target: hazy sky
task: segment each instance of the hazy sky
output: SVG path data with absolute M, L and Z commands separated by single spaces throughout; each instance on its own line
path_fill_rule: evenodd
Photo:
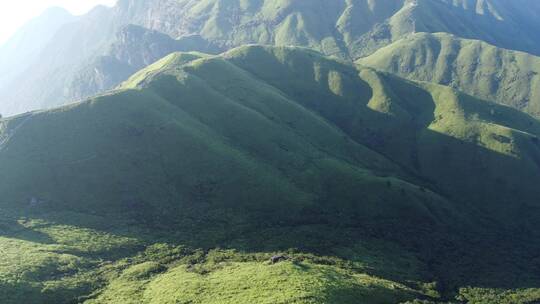
M 18 28 L 30 19 L 39 15 L 47 8 L 53 6 L 63 7 L 70 11 L 73 14 L 78 15 L 86 12 L 98 4 L 102 4 L 112 6 L 117 0 L 8 0 L 0 6 L 0 45 L 4 43 Z

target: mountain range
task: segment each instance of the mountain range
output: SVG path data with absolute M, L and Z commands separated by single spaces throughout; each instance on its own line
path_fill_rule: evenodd
M 16 36 L 0 50 L 0 54 L 15 49 L 35 50 L 32 57 L 16 51 L 17 60 L 10 59 L 6 62 L 24 62 L 16 71 L 0 79 L 0 113 L 11 115 L 37 109 L 54 107 L 97 94 L 113 88 L 135 71 L 162 57 L 163 53 L 178 51 L 199 51 L 215 53 L 250 43 L 284 46 L 292 45 L 309 47 L 326 54 L 349 60 L 355 60 L 371 54 L 378 49 L 415 32 L 447 32 L 462 38 L 482 40 L 498 47 L 514 49 L 540 56 L 540 46 L 537 33 L 540 8 L 538 2 L 527 0 L 510 1 L 502 0 L 369 0 L 299 1 L 181 0 L 120 0 L 115 8 L 99 7 L 80 17 L 71 17 L 65 12 L 52 9 L 25 27 L 24 31 L 36 36 L 48 38 L 38 32 L 56 33 L 52 39 L 30 39 L 20 42 Z M 136 25 L 164 34 L 177 41 L 173 44 L 161 35 L 144 34 L 144 39 L 136 44 L 126 43 L 125 38 L 142 34 L 128 25 Z M 146 61 L 130 62 L 130 53 L 139 53 Z M 112 57 L 116 59 L 106 66 L 119 66 L 108 70 L 102 66 Z M 1 70 L 14 71 L 8 64 L 0 62 Z M 48 25 L 47 20 L 56 20 Z
M 0 298 L 5 303 L 362 303 L 440 304 L 485 303 L 532 304 L 540 301 L 540 228 L 540 120 L 540 39 L 540 2 L 528 0 L 119 0 L 115 7 L 97 7 L 84 16 L 73 16 L 61 9 L 51 9 L 24 26 L 0 51 L 0 113 L 0 211 Z

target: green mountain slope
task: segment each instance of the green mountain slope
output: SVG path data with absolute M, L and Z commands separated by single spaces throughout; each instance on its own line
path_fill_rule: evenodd
M 305 49 L 249 46 L 215 56 L 198 53 L 174 53 L 134 75 L 115 92 L 70 106 L 2 120 L 0 154 L 0 243 L 6 254 L 0 255 L 0 294 L 7 303 L 186 303 L 358 303 L 397 303 L 418 299 L 435 302 L 461 297 L 473 301 L 486 293 L 504 303 L 506 296 L 522 303 L 538 299 L 535 252 L 537 245 L 529 239 L 536 237 L 538 167 L 540 123 L 521 112 L 481 101 L 442 86 L 408 81 L 332 59 Z M 290 258 L 274 266 L 266 261 L 279 252 Z M 492 251 L 482 250 L 490 243 Z
M 69 24 L 59 28 L 55 35 L 44 44 L 39 61 L 30 61 L 26 56 L 16 57 L 17 61 L 26 63 L 5 79 L 5 89 L 0 90 L 0 112 L 11 115 L 31 110 L 54 107 L 107 90 L 127 79 L 129 73 L 142 68 L 129 62 L 134 53 L 150 55 L 143 62 L 148 63 L 159 59 L 164 51 L 204 51 L 225 50 L 248 44 L 309 47 L 326 54 L 349 60 L 354 60 L 371 54 L 381 48 L 414 32 L 448 32 L 460 37 L 482 40 L 497 46 L 540 55 L 540 44 L 536 30 L 539 26 L 538 2 L 533 0 L 462 0 L 458 1 L 440 0 L 278 0 L 122 0 L 113 8 L 99 7 Z M 125 44 L 115 35 L 128 25 L 144 27 L 149 33 L 158 32 L 140 39 L 141 43 Z M 0 70 L 9 69 L 6 65 L 0 64 Z M 80 81 L 90 78 L 90 85 Z M 30 27 L 35 32 L 39 32 L 39 28 Z M 149 44 L 156 49 L 149 50 Z
M 177 40 L 171 38 L 164 34 L 134 25 L 128 25 L 119 31 L 115 40 L 105 55 L 98 57 L 75 73 L 71 82 L 65 90 L 70 98 L 74 100 L 81 100 L 112 89 L 139 70 L 153 63 L 168 54 L 175 52 L 196 50 L 207 53 L 219 53 L 219 48 L 208 41 L 197 35 L 185 36 Z
M 502 0 L 418 0 L 410 2 L 410 7 L 401 11 L 393 17 L 392 23 L 407 29 L 406 24 L 413 27 L 413 32 L 427 32 L 431 33 L 444 32 L 463 38 L 481 40 L 500 47 L 527 52 L 536 55 L 540 55 L 540 48 L 537 37 L 537 29 L 540 25 L 539 17 L 540 5 L 539 1 L 523 0 L 510 1 Z
M 501 104 L 513 107 L 538 117 L 540 112 L 540 58 L 525 53 L 501 49 L 477 40 L 464 40 L 444 33 L 434 34 L 419 33 L 398 41 L 378 51 L 372 55 L 356 61 L 360 64 L 372 67 L 412 79 L 433 82 L 451 86 L 460 90 L 487 100 L 495 101 Z
M 197 35 L 218 49 L 227 49 L 249 43 L 310 46 L 329 54 L 346 57 L 348 53 L 347 47 L 343 41 L 345 35 L 351 40 L 363 35 L 369 36 L 370 28 L 399 10 L 402 1 L 379 0 L 375 2 L 363 0 L 353 7 L 344 0 L 330 2 L 324 1 L 237 1 L 207 0 L 203 1 L 183 0 L 150 0 L 140 1 L 122 0 L 113 8 L 99 7 L 83 16 L 76 22 L 60 28 L 41 53 L 39 61 L 6 80 L 10 88 L 0 91 L 0 112 L 11 115 L 31 110 L 48 108 L 64 104 L 78 98 L 86 88 L 78 89 L 79 81 L 88 75 L 88 63 L 98 61 L 103 56 L 108 56 L 111 48 L 116 54 L 137 52 L 129 49 L 116 52 L 114 46 L 122 45 L 115 36 L 124 26 L 132 24 L 156 31 L 182 41 L 189 40 L 183 45 L 170 51 L 184 50 L 193 45 L 189 38 Z M 100 78 L 116 79 L 116 73 L 111 70 Z M 366 21 L 361 24 L 349 22 L 353 16 Z M 192 48 L 191 51 L 210 51 L 205 44 L 204 48 Z M 168 46 L 160 37 L 158 49 Z M 137 51 L 149 53 L 143 43 Z M 130 58 L 122 57 L 120 61 L 126 63 Z M 150 63 L 162 57 L 150 57 Z
M 6 138 L 4 180 L 1 191 L 8 202 L 18 205 L 31 195 L 67 209 L 73 201 L 85 200 L 86 208 L 79 204 L 74 205 L 76 211 L 87 210 L 127 211 L 133 202 L 149 204 L 156 201 L 156 216 L 184 201 L 189 204 L 199 195 L 220 197 L 217 204 L 229 207 L 247 208 L 252 198 L 257 197 L 257 210 L 265 214 L 274 209 L 280 217 L 284 215 L 294 216 L 314 199 L 314 191 L 328 197 L 330 206 L 354 204 L 355 194 L 340 194 L 342 186 L 338 184 L 321 189 L 315 188 L 314 184 L 325 184 L 338 176 L 362 180 L 370 187 L 386 187 L 387 178 L 365 171 L 372 168 L 378 172 L 400 172 L 396 165 L 362 145 L 347 139 L 346 133 L 286 97 L 277 89 L 257 81 L 249 74 L 231 63 L 218 59 L 208 59 L 208 77 L 203 80 L 193 74 L 185 74 L 187 83 L 178 83 L 160 67 L 157 72 L 160 79 L 149 82 L 154 87 L 141 91 L 124 91 L 73 107 L 50 111 L 45 114 L 31 114 L 7 120 L 4 133 Z M 216 84 L 231 76 L 237 76 L 238 84 L 254 88 L 257 97 L 246 101 L 242 96 L 229 96 L 226 87 L 217 90 L 210 86 L 213 77 L 223 77 L 214 80 Z M 198 58 L 197 53 L 165 57 L 165 67 L 178 68 L 178 62 Z M 51 179 L 51 170 L 57 171 L 62 181 Z M 156 76 L 144 75 L 143 83 Z M 400 194 L 400 187 L 387 193 Z M 46 155 L 55 159 L 37 161 Z M 77 127 L 70 130 L 65 129 L 76 122 Z M 70 143 L 69 138 L 85 141 Z M 187 96 L 179 102 L 175 96 Z M 235 184 L 244 188 L 233 190 Z M 43 150 L 46 141 L 49 150 Z M 98 116 L 101 121 L 92 123 Z M 229 176 L 233 171 L 239 176 Z M 374 196 L 372 204 L 378 204 Z M 132 119 L 141 115 L 137 122 Z M 104 179 L 105 172 L 111 173 Z M 58 139 L 58 144 L 50 144 Z M 109 198 L 104 200 L 104 192 Z
M 492 104 L 483 105 L 483 101 L 467 96 L 449 88 L 435 85 L 409 83 L 390 75 L 378 74 L 368 69 L 361 69 L 359 80 L 354 69 L 350 68 L 349 73 L 335 74 L 331 69 L 326 76 L 317 64 L 313 64 L 305 58 L 288 57 L 278 51 L 266 61 L 253 55 L 258 52 L 252 51 L 248 54 L 232 61 L 259 78 L 266 80 L 287 94 L 294 96 L 307 107 L 314 110 L 337 125 L 355 140 L 379 152 L 419 175 L 426 177 L 446 188 L 448 195 L 464 196 L 475 195 L 475 200 L 488 201 L 501 201 L 504 195 L 510 201 L 531 200 L 520 196 L 530 191 L 515 194 L 492 193 L 492 187 L 502 183 L 511 188 L 525 186 L 534 191 L 534 183 L 527 186 L 525 181 L 536 179 L 536 162 L 538 122 L 525 114 Z M 520 172 L 531 176 L 519 179 L 515 174 L 505 174 L 513 171 L 513 167 L 520 163 L 524 165 Z M 317 101 L 323 96 L 328 100 L 334 100 L 336 95 L 341 99 L 339 110 L 330 103 Z M 482 179 L 472 177 L 479 172 L 485 172 Z M 372 110 L 364 112 L 358 101 Z M 357 88 L 367 85 L 371 88 L 363 92 Z M 282 65 L 287 73 L 274 67 Z M 295 85 L 291 85 L 288 79 L 295 79 Z M 302 86 L 304 90 L 298 90 L 296 86 Z M 464 172 L 472 172 L 464 177 Z M 464 143 L 456 146 L 457 141 Z M 265 53 L 260 51 L 261 58 Z

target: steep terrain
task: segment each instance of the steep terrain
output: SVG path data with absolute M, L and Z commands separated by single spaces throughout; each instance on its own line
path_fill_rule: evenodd
M 175 39 L 197 35 L 221 49 L 233 47 L 249 43 L 310 46 L 330 54 L 347 56 L 348 52 L 342 36 L 352 29 L 356 34 L 347 39 L 353 39 L 370 31 L 370 27 L 399 10 L 401 1 L 378 0 L 374 2 L 363 0 L 354 17 L 362 16 L 364 20 L 370 20 L 367 24 L 350 28 L 347 24 L 352 16 L 340 18 L 348 7 L 345 0 L 333 2 L 321 1 L 232 1 L 210 0 L 201 1 L 187 0 L 148 0 L 140 1 L 122 0 L 113 8 L 98 7 L 73 23 L 60 29 L 41 54 L 39 62 L 9 78 L 9 89 L 0 91 L 0 112 L 8 115 L 60 105 L 82 96 L 86 97 L 87 88 L 78 89 L 80 85 L 78 80 L 88 75 L 88 62 L 99 61 L 101 56 L 107 56 L 112 44 L 121 45 L 115 38 L 123 35 L 117 35 L 126 25 L 133 24 L 168 35 Z M 94 76 L 90 81 L 99 84 L 102 79 L 116 80 L 118 76 L 114 72 L 110 74 Z M 336 29 L 338 22 L 344 26 L 343 33 Z M 209 51 L 206 47 L 191 49 L 193 51 Z M 94 93 L 91 87 L 87 93 Z M 126 57 L 119 61 L 126 62 Z M 66 85 L 73 87 L 66 90 Z M 133 53 L 134 49 L 126 51 Z M 145 49 L 137 50 L 142 53 Z
M 219 53 L 219 48 L 201 37 L 197 35 L 185 36 L 175 40 L 164 34 L 133 25 L 128 25 L 119 31 L 115 41 L 108 50 L 106 55 L 100 56 L 76 72 L 71 83 L 67 85 L 66 91 L 68 96 L 74 100 L 80 100 L 114 88 L 133 74 L 139 70 L 153 63 L 164 56 L 174 52 L 198 50 L 207 53 Z
M 540 55 L 540 47 L 537 30 L 540 25 L 540 5 L 539 1 L 523 0 L 510 1 L 502 0 L 417 0 L 408 2 L 414 4 L 407 10 L 403 10 L 393 17 L 393 22 L 398 22 L 399 28 L 403 28 L 405 24 L 411 24 L 414 28 L 413 32 L 428 32 L 432 33 L 443 32 L 449 33 L 462 38 L 481 40 L 499 47 L 527 52 L 536 55 Z
M 521 110 L 537 117 L 540 117 L 540 57 L 533 56 L 526 53 L 502 49 L 477 40 L 467 40 L 443 33 L 435 34 L 418 33 L 394 43 L 378 51 L 372 55 L 357 61 L 361 65 L 369 66 L 415 80 L 428 81 L 448 85 L 483 99 L 489 100 Z
M 179 0 L 120 0 L 115 8 L 99 7 L 74 22 L 59 29 L 40 54 L 40 61 L 18 69 L 16 74 L 6 78 L 7 87 L 0 91 L 0 112 L 10 115 L 36 109 L 50 108 L 109 89 L 127 78 L 129 72 L 141 68 L 127 63 L 133 53 L 160 55 L 166 50 L 217 51 L 252 43 L 285 46 L 305 46 L 347 60 L 353 60 L 371 54 L 380 48 L 415 32 L 448 32 L 460 37 L 483 40 L 500 47 L 540 54 L 540 43 L 536 29 L 539 25 L 538 2 L 531 0 L 508 1 L 504 0 L 338 0 L 331 1 L 321 0 Z M 185 42 L 180 46 L 170 47 L 174 44 L 163 37 L 157 38 L 157 33 L 146 35 L 146 39 L 156 39 L 160 52 L 148 52 L 148 44 L 124 44 L 117 33 L 131 23 Z M 147 56 L 145 62 L 156 60 L 161 57 Z M 89 82 L 80 82 L 89 77 Z M 1 71 L 7 67 L 0 65 Z
M 530 240 L 537 237 L 540 122 L 518 111 L 480 100 L 440 85 L 412 82 L 335 59 L 330 59 L 307 49 L 251 46 L 235 49 L 218 56 L 195 53 L 174 53 L 137 73 L 114 92 L 70 106 L 3 119 L 1 128 L 0 167 L 1 219 L 0 294 L 7 303 L 179 303 L 381 303 L 398 303 L 420 298 L 428 303 L 459 299 L 474 301 L 491 298 L 491 303 L 530 303 L 538 299 L 538 245 Z M 288 259 L 272 265 L 267 259 L 280 252 Z

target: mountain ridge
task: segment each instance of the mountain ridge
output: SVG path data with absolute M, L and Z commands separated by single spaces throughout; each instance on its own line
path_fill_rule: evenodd
M 537 75 L 540 71 L 540 58 L 525 53 L 497 48 L 484 42 L 476 40 L 464 40 L 451 35 L 441 33 L 435 34 L 419 33 L 398 41 L 387 47 L 381 49 L 372 55 L 357 61 L 359 63 L 415 80 L 428 81 L 452 86 L 468 93 L 487 100 L 492 100 L 504 105 L 510 106 L 538 117 L 539 113 L 540 89 L 540 79 Z
M 531 255 L 537 244 L 525 241 L 536 234 L 537 190 L 540 122 L 518 111 L 482 101 L 443 86 L 413 82 L 319 54 L 306 48 L 244 46 L 216 56 L 199 53 L 174 53 L 134 75 L 117 90 L 88 101 L 1 120 L 0 175 L 1 208 L 0 227 L 10 227 L 0 241 L 9 248 L 25 248 L 24 260 L 49 259 L 48 270 L 8 259 L 13 268 L 1 270 L 8 282 L 21 270 L 27 273 L 25 285 L 0 285 L 8 302 L 78 301 L 92 303 L 137 302 L 158 285 L 188 278 L 218 292 L 227 289 L 232 299 L 259 301 L 267 289 L 237 289 L 247 281 L 229 278 L 223 271 L 237 275 L 258 269 L 261 280 L 282 291 L 286 298 L 302 303 L 287 286 L 306 286 L 296 282 L 314 280 L 325 288 L 306 291 L 316 304 L 338 299 L 342 303 L 356 303 L 359 297 L 377 303 L 402 302 L 415 299 L 442 301 L 459 295 L 470 300 L 480 296 L 481 289 L 458 289 L 465 286 L 500 286 L 501 282 L 517 298 L 535 295 L 518 287 L 537 284 L 531 273 L 511 270 L 536 265 Z M 155 299 L 202 301 L 204 297 L 188 285 L 182 292 L 170 291 Z M 500 258 L 482 250 L 492 242 L 497 242 L 497 252 L 506 252 L 507 260 L 494 270 L 491 265 Z M 287 251 L 293 260 L 277 266 L 263 264 L 270 255 Z M 225 279 L 231 287 L 210 284 L 203 276 Z M 284 282 L 272 268 L 292 274 Z M 58 256 L 58 247 L 70 254 Z M 368 292 L 364 284 L 378 287 Z M 518 238 L 515 231 L 529 231 Z M 443 287 L 428 284 L 437 280 Z
M 198 35 L 222 51 L 247 43 L 304 46 L 313 48 L 326 54 L 353 60 L 367 55 L 413 32 L 447 32 L 467 38 L 482 39 L 498 46 L 509 47 L 538 54 L 540 49 L 533 31 L 516 31 L 521 28 L 533 28 L 537 22 L 533 10 L 524 10 L 521 5 L 509 4 L 501 0 L 451 2 L 444 0 L 397 1 L 381 0 L 342 0 L 334 2 L 318 1 L 226 1 L 212 0 L 198 1 L 147 0 L 138 2 L 121 0 L 115 8 L 99 8 L 80 18 L 71 26 L 61 29 L 42 54 L 43 61 L 32 69 L 19 71 L 20 77 L 9 77 L 9 90 L 0 91 L 2 102 L 0 110 L 7 115 L 24 112 L 28 110 L 52 107 L 63 104 L 71 100 L 89 97 L 124 81 L 112 72 L 102 77 L 116 80 L 107 85 L 97 85 L 95 89 L 79 88 L 79 79 L 87 76 L 87 62 L 97 61 L 104 56 L 115 42 L 115 34 L 128 24 L 133 24 L 157 31 L 176 39 L 186 36 Z M 477 12 L 472 3 L 482 3 L 486 8 L 496 7 L 497 15 L 483 15 Z M 98 83 L 102 80 L 98 78 L 90 81 Z M 190 49 L 194 51 L 208 51 L 203 49 Z
M 16 45 L 40 50 L 16 69 L 3 75 L 8 84 L 0 95 L 0 155 L 0 298 L 2 303 L 109 304 L 214 303 L 373 304 L 533 304 L 540 300 L 540 201 L 540 123 L 538 113 L 540 58 L 536 28 L 540 27 L 540 2 L 529 0 L 120 0 L 115 7 L 97 7 L 87 14 L 42 27 L 52 38 Z

